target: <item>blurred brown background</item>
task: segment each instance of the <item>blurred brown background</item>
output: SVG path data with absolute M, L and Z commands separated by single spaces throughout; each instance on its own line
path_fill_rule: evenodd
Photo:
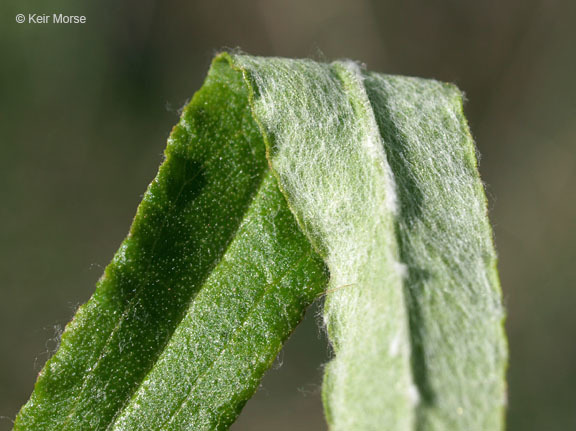
M 68 0 L 3 0 L 0 4 L 0 331 L 0 429 L 7 431 L 16 412 L 30 394 L 37 373 L 56 344 L 57 336 L 78 305 L 88 299 L 99 276 L 126 232 L 144 189 L 156 172 L 167 135 L 178 118 L 177 111 L 200 86 L 214 52 L 224 47 L 240 47 L 251 54 L 332 59 L 347 57 L 365 62 L 371 70 L 435 78 L 456 83 L 467 93 L 466 111 L 482 157 L 481 171 L 487 186 L 500 261 L 501 277 L 509 315 L 507 323 L 511 349 L 509 431 L 576 430 L 576 262 L 576 90 L 576 2 L 569 0 L 458 1 L 454 0 L 246 0 L 240 1 Z M 278 362 L 284 363 L 268 374 L 259 393 L 248 405 L 233 430 L 325 430 L 319 396 L 322 363 L 327 358 L 327 341 L 315 325 L 315 309 L 294 335 Z M 87 16 L 86 25 L 16 24 L 16 13 L 55 13 Z

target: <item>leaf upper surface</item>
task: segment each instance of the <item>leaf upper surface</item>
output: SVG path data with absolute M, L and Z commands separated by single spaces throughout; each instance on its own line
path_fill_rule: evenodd
M 246 87 L 240 75 L 225 64 L 216 62 L 202 89 L 195 96 L 170 136 L 164 163 L 143 198 L 130 231 L 99 283 L 93 297 L 81 307 L 63 334 L 60 348 L 42 370 L 32 396 L 17 418 L 15 429 L 69 430 L 140 429 L 226 429 L 258 386 L 259 380 L 314 298 L 323 290 L 327 278 L 324 265 L 298 227 L 268 167 L 261 135 L 248 108 Z

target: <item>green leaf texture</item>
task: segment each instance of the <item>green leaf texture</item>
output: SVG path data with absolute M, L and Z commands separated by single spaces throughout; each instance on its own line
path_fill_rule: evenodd
M 474 146 L 462 112 L 461 95 L 455 87 L 434 81 L 369 73 L 352 62 L 319 63 L 312 61 L 222 54 L 215 59 L 202 89 L 194 96 L 168 140 L 166 158 L 139 207 L 131 229 L 88 303 L 82 306 L 63 334 L 61 347 L 42 370 L 31 398 L 17 417 L 15 430 L 223 430 L 229 427 L 310 303 L 326 289 L 325 320 L 335 357 L 327 364 L 323 392 L 327 420 L 332 430 L 486 431 L 503 429 L 506 351 L 502 322 L 504 317 L 484 193 L 477 171 Z

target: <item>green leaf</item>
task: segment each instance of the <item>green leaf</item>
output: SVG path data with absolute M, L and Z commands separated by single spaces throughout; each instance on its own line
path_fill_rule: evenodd
M 216 62 L 202 89 L 195 96 L 170 136 L 165 161 L 143 198 L 130 231 L 101 280 L 93 297 L 80 309 L 63 334 L 59 351 L 44 366 L 31 399 L 17 418 L 15 428 L 24 430 L 185 429 L 225 429 L 257 387 L 261 376 L 272 363 L 284 341 L 302 317 L 304 309 L 323 289 L 327 278 L 324 266 L 300 231 L 267 165 L 263 140 L 246 104 L 248 91 L 240 75 L 223 62 Z
M 165 162 L 144 197 L 129 234 L 105 272 L 92 299 L 81 308 L 64 333 L 60 349 L 45 365 L 31 399 L 18 416 L 15 429 L 100 430 L 217 430 L 229 427 L 310 302 L 326 288 L 325 320 L 335 356 L 327 366 L 323 392 L 328 422 L 333 430 L 418 430 L 473 431 L 502 429 L 505 394 L 504 373 L 506 357 L 502 306 L 484 194 L 477 171 L 473 144 L 462 112 L 461 95 L 454 87 L 433 81 L 368 73 L 352 62 L 318 63 L 311 61 L 223 54 L 215 59 L 205 83 L 185 110 L 168 143 Z

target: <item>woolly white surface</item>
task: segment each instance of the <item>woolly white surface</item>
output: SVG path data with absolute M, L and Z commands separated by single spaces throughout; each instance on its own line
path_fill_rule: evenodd
M 327 366 L 324 394 L 329 423 L 337 430 L 368 429 L 373 422 L 388 424 L 391 429 L 412 429 L 416 395 L 410 368 L 407 310 L 404 301 L 401 265 L 398 261 L 394 235 L 393 216 L 396 210 L 393 179 L 367 98 L 363 93 L 359 68 L 353 63 L 343 63 L 333 66 L 306 61 L 269 60 L 265 70 L 259 71 L 260 63 L 241 57 L 242 66 L 248 67 L 260 95 L 254 100 L 255 111 L 270 139 L 272 164 L 294 212 L 325 259 L 331 274 L 330 290 L 325 307 L 325 317 L 336 357 Z M 346 93 L 344 86 L 353 87 L 353 91 Z
M 325 370 L 324 397 L 328 421 L 332 430 L 496 430 L 502 428 L 506 350 L 502 326 L 503 313 L 483 189 L 476 170 L 474 146 L 463 117 L 459 90 L 434 81 L 369 74 L 351 62 L 338 62 L 328 65 L 306 60 L 267 59 L 236 55 L 233 62 L 244 70 L 247 81 L 255 89 L 251 106 L 269 144 L 269 159 L 289 203 L 300 224 L 329 267 L 331 280 L 325 308 L 325 319 L 335 355 Z

